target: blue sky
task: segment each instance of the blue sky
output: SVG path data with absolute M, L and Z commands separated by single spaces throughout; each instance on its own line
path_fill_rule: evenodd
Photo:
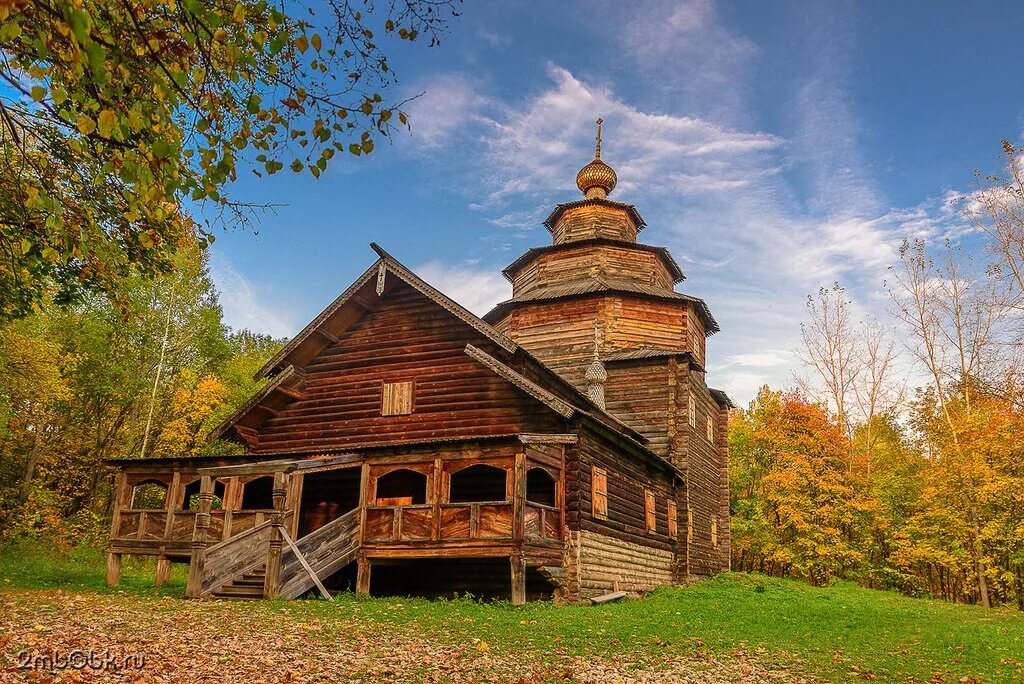
M 688 275 L 680 290 L 707 299 L 723 331 L 709 341 L 709 382 L 746 403 L 764 382 L 778 387 L 790 382 L 805 297 L 836 280 L 846 286 L 861 313 L 884 318 L 888 299 L 882 282 L 904 236 L 937 240 L 961 233 L 949 198 L 972 188 L 974 169 L 995 170 L 1003 138 L 1020 142 L 1024 125 L 1024 92 L 1018 77 L 1024 58 L 1024 3 L 878 2 L 595 1 L 467 3 L 440 47 L 397 46 L 390 61 L 400 76 L 400 94 L 426 93 L 411 104 L 412 130 L 379 147 L 370 158 L 340 160 L 317 181 L 307 174 L 240 179 L 234 192 L 239 198 L 287 205 L 258 219 L 258 230 L 219 235 L 211 261 L 228 324 L 283 335 L 295 333 L 375 260 L 367 244 L 375 240 L 429 281 L 480 314 L 511 293 L 499 271 L 527 248 L 551 242 L 540 222 L 555 203 L 578 198 L 574 173 L 591 158 L 595 117 L 605 118 L 604 159 L 618 171 L 619 185 L 611 198 L 635 204 L 650 225 L 640 236 L 646 242 L 669 247 Z

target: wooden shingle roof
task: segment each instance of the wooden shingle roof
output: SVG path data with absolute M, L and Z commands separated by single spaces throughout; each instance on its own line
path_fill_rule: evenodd
M 545 220 L 544 224 L 549 231 L 553 231 L 555 225 L 563 213 L 568 210 L 586 206 L 603 206 L 625 210 L 637 227 L 638 233 L 646 227 L 646 223 L 634 205 L 619 202 L 603 198 L 584 198 L 582 199 L 558 204 Z
M 581 240 L 575 240 L 546 246 L 530 248 L 502 271 L 502 275 L 510 282 L 514 281 L 515 274 L 539 255 L 554 252 L 573 249 L 583 246 L 598 245 L 620 247 L 650 252 L 660 255 L 673 277 L 673 282 L 677 284 L 685 280 L 685 276 L 680 266 L 671 255 L 667 248 L 662 246 L 655 246 L 629 241 L 598 237 Z

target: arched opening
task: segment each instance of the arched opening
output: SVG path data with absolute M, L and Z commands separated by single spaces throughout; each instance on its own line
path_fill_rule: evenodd
M 393 506 L 422 504 L 426 503 L 427 478 L 424 474 L 403 468 L 392 471 L 378 478 L 376 484 L 376 506 Z
M 132 490 L 132 495 L 130 508 L 148 510 L 163 510 L 166 506 L 166 499 L 168 490 L 168 486 L 164 483 L 156 480 L 146 480 L 135 485 Z
M 554 507 L 556 504 L 556 483 L 554 478 L 543 468 L 533 468 L 527 471 L 526 484 L 526 500 L 530 502 Z
M 453 503 L 505 501 L 507 497 L 506 490 L 507 470 L 486 464 L 475 464 L 451 474 L 450 483 L 449 501 Z
M 182 503 L 182 510 L 198 510 L 199 506 L 199 495 L 201 487 L 201 480 L 197 480 L 187 485 L 184 489 L 184 495 Z M 223 482 L 215 481 L 214 486 L 214 497 L 212 503 L 211 509 L 216 510 L 222 508 L 225 489 Z
M 248 482 L 244 484 L 243 495 L 241 505 L 241 509 L 246 510 L 273 509 L 273 477 L 269 476 L 264 476 Z
M 304 536 L 346 513 L 359 507 L 360 487 L 360 468 L 355 467 L 309 473 L 303 476 L 300 510 L 301 514 L 299 532 L 300 536 Z

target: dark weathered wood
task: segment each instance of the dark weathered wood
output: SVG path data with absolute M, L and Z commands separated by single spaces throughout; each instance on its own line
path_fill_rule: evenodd
M 199 509 L 194 520 L 194 527 L 192 539 L 192 551 L 186 587 L 186 596 L 197 599 L 202 593 L 202 585 L 205 569 L 207 543 L 207 535 L 211 519 L 210 513 L 212 504 L 214 485 L 213 477 L 204 474 L 201 479 L 201 485 L 199 495 Z
M 510 559 L 511 577 L 511 601 L 513 605 L 522 605 L 526 603 L 526 562 L 524 556 L 512 556 Z
M 623 591 L 617 591 L 605 594 L 591 598 L 590 601 L 592 604 L 597 605 L 620 600 L 627 596 L 627 592 Z
M 272 532 L 269 542 L 269 548 L 267 556 L 264 594 L 265 598 L 275 598 L 279 595 L 281 579 L 281 557 L 284 533 L 284 509 L 287 490 L 286 491 L 287 474 L 278 471 L 274 476 L 273 492 L 274 512 L 270 520 Z

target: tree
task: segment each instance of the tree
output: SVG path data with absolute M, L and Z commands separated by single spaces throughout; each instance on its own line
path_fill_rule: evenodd
M 137 272 L 148 277 L 171 270 L 176 251 L 198 238 L 212 242 L 215 226 L 248 219 L 252 207 L 230 199 L 227 187 L 248 164 L 256 175 L 289 169 L 319 177 L 337 151 L 365 155 L 399 123 L 408 124 L 400 103 L 384 97 L 396 80 L 376 34 L 435 44 L 458 0 L 390 0 L 380 15 L 369 1 L 329 0 L 318 13 L 305 4 L 262 0 L 97 0 L 86 4 L 51 0 L 16 0 L 0 3 L 0 80 L 0 155 L 0 321 L 38 309 L 50 291 L 62 302 L 88 290 L 105 292 L 123 304 L 119 285 Z
M 830 289 L 820 288 L 817 298 L 808 296 L 806 303 L 808 321 L 801 324 L 801 338 L 803 345 L 797 356 L 813 370 L 825 387 L 831 404 L 835 411 L 841 431 L 849 432 L 849 397 L 860 369 L 860 364 L 853 326 L 850 316 L 850 303 L 843 288 L 836 281 Z

